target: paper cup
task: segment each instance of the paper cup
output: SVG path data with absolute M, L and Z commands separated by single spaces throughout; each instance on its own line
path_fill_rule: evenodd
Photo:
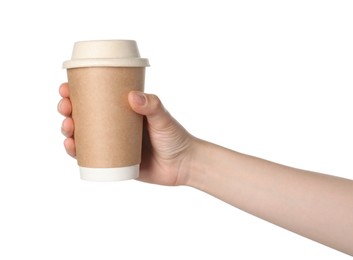
M 75 43 L 71 60 L 64 62 L 63 67 L 67 69 L 72 107 L 72 115 L 75 126 L 74 136 L 76 149 L 77 161 L 80 168 L 81 179 L 95 181 L 117 181 L 137 178 L 139 174 L 139 165 L 141 161 L 142 137 L 142 116 L 134 112 L 130 107 L 128 101 L 128 93 L 133 90 L 144 91 L 145 66 L 149 66 L 147 59 L 140 58 L 136 42 L 128 40 L 110 40 L 108 41 L 88 41 Z

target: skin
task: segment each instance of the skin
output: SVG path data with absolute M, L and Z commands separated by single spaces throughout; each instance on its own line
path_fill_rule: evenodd
M 244 154 L 239 153 L 197 138 L 188 133 L 166 110 L 157 96 L 138 92 L 130 92 L 128 97 L 131 108 L 137 113 L 145 116 L 143 148 L 139 180 L 162 185 L 186 185 L 203 191 L 247 212 L 279 226 L 350 255 L 353 255 L 353 181 L 333 176 L 289 167 Z M 62 132 L 65 136 L 64 146 L 68 154 L 75 158 L 74 123 L 71 117 L 71 105 L 68 83 L 60 85 L 59 91 L 62 98 L 58 105 L 58 110 L 65 118 L 62 124 Z

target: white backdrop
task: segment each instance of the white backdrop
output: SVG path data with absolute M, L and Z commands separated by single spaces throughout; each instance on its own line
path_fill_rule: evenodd
M 150 59 L 151 67 L 147 69 L 146 92 L 158 94 L 170 112 L 194 135 L 229 148 L 295 167 L 353 178 L 352 153 L 353 142 L 352 101 L 351 97 L 353 60 L 353 5 L 351 1 L 272 1 L 191 1 L 139 1 L 135 0 L 63 1 L 18 0 L 0 2 L 1 143 L 0 198 L 0 259 L 262 259 L 351 259 L 348 256 L 287 231 L 254 217 L 199 191 L 186 187 L 165 187 L 132 181 L 116 183 L 92 183 L 79 180 L 77 163 L 64 152 L 60 130 L 62 117 L 56 111 L 59 83 L 66 81 L 65 71 L 61 69 L 62 62 L 70 58 L 73 42 L 80 40 L 103 39 L 136 39 L 142 56 Z

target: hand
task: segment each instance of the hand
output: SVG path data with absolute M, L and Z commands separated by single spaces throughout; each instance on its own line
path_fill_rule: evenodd
M 196 139 L 185 130 L 166 110 L 157 96 L 135 91 L 129 93 L 128 99 L 131 107 L 135 112 L 145 116 L 144 121 L 144 126 L 142 156 L 142 161 L 140 167 L 140 175 L 139 180 L 152 183 L 164 185 L 185 185 L 187 181 L 190 167 L 194 143 Z M 68 154 L 75 158 L 74 126 L 74 122 L 71 116 L 72 108 L 70 100 L 69 85 L 65 83 L 60 86 L 59 91 L 62 98 L 58 105 L 58 110 L 65 118 L 62 124 L 62 132 L 66 138 L 64 142 L 64 146 Z

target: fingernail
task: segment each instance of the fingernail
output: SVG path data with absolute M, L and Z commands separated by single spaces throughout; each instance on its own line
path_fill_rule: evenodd
M 67 132 L 62 129 L 64 128 L 61 128 L 61 131 L 64 136 L 67 137 Z
M 60 114 L 60 109 L 62 102 L 62 101 L 61 99 L 57 106 L 57 109 Z
M 67 137 L 67 133 L 64 129 L 63 124 L 61 127 L 61 131 L 64 136 Z
M 144 93 L 140 92 L 135 92 L 133 98 L 135 102 L 136 103 L 141 106 L 145 105 L 146 101 L 146 97 L 145 97 Z

